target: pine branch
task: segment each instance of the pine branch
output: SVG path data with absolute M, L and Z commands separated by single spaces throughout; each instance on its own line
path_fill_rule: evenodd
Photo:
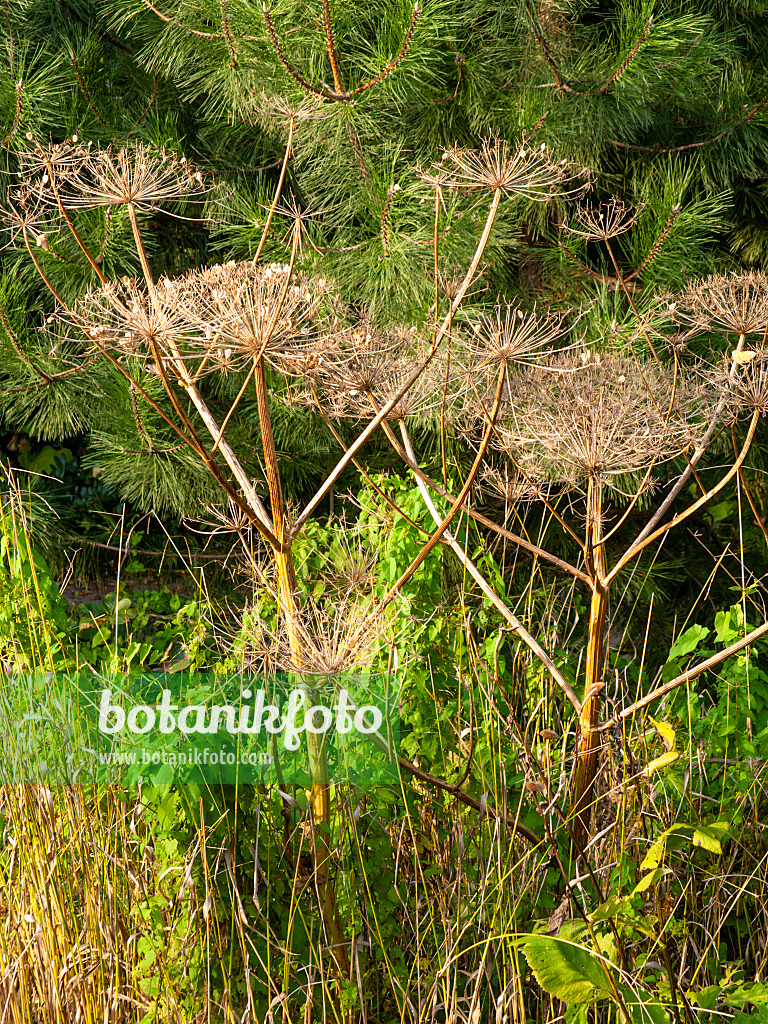
M 304 89 L 314 95 L 337 102 L 350 103 L 359 95 L 384 81 L 395 71 L 407 54 L 419 16 L 420 9 L 418 2 L 414 5 L 410 23 L 399 51 L 397 55 L 389 60 L 381 72 L 363 84 L 350 91 L 344 89 L 340 76 L 337 57 L 329 20 L 325 21 L 326 29 L 326 41 L 334 79 L 335 90 L 331 88 L 323 82 L 320 86 L 315 86 L 306 81 L 290 63 L 284 53 L 280 44 L 273 24 L 269 7 L 264 3 L 263 11 L 273 49 L 286 73 Z M 323 0 L 324 6 L 324 19 L 326 14 L 327 0 Z
M 538 45 L 546 62 L 553 74 L 558 90 L 564 92 L 574 94 L 575 92 L 565 81 L 553 59 L 546 43 L 538 28 L 536 16 L 529 11 L 527 0 L 526 1 L 526 10 L 529 14 L 531 29 Z
M 641 47 L 647 38 L 653 26 L 653 17 L 651 16 L 647 21 L 636 43 L 625 60 L 618 67 L 598 91 L 600 94 L 604 94 L 610 86 L 622 76 L 635 58 Z
M 194 29 L 184 25 L 164 15 L 154 7 L 150 0 L 142 0 L 146 7 L 159 17 L 163 21 L 190 34 L 203 38 L 212 39 L 222 39 L 221 33 L 209 33 Z
M 668 234 L 681 211 L 680 205 L 674 205 L 663 230 L 649 253 L 638 268 L 624 279 L 625 284 L 629 282 L 641 273 L 649 265 L 659 252 Z
M 22 95 L 24 82 L 20 80 L 16 85 L 16 106 L 14 119 L 5 138 L 0 142 L 0 146 L 5 148 L 7 144 L 16 133 L 19 126 L 22 108 Z
M 628 279 L 621 280 L 616 276 L 599 273 L 580 260 L 578 258 L 562 240 L 558 239 L 557 244 L 569 260 L 581 270 L 583 274 L 596 281 L 609 287 L 612 291 L 616 291 L 621 287 L 628 287 Z M 642 285 L 635 283 L 629 286 L 630 291 L 634 292 L 642 290 Z
M 222 21 L 222 25 L 224 36 L 230 56 L 230 65 L 234 70 L 237 66 L 237 54 L 233 43 L 226 12 L 226 6 L 229 0 L 220 0 L 220 5 Z
M 383 81 L 395 71 L 406 55 L 417 23 L 420 11 L 418 1 L 414 6 L 410 24 L 399 52 L 395 58 L 390 60 L 385 68 L 381 73 L 362 85 L 356 88 L 350 95 L 351 98 L 358 95 Z
M 658 143 L 650 146 L 644 145 L 635 145 L 614 140 L 609 140 L 611 145 L 636 152 L 647 152 L 655 154 L 674 154 L 701 148 L 717 143 L 730 134 L 738 127 L 751 121 L 768 102 L 768 95 L 739 121 L 734 123 L 713 138 L 699 142 L 681 145 L 676 147 L 666 148 L 660 147 Z
M 273 49 L 280 63 L 288 75 L 303 89 L 313 95 L 332 100 L 343 100 L 342 96 L 334 93 L 325 86 L 321 88 L 311 85 L 294 69 L 285 56 L 275 31 L 271 16 L 271 12 L 266 3 L 263 7 L 263 12 L 268 32 Z
M 99 121 L 105 127 L 112 137 L 114 142 L 114 134 L 112 129 L 96 107 L 89 93 L 81 74 L 78 62 L 74 54 L 71 58 L 71 63 L 76 75 L 80 89 L 84 97 L 89 108 Z
M 332 71 L 336 91 L 340 96 L 346 92 L 342 80 L 333 35 L 330 12 L 329 0 L 322 0 L 323 19 L 325 31 L 326 45 Z
M 11 326 L 6 313 L 2 305 L 0 303 L 0 321 L 12 346 L 23 363 L 29 367 L 41 380 L 45 384 L 51 384 L 52 378 L 33 363 L 23 350 Z
M 144 110 L 135 122 L 131 131 L 135 130 L 149 112 L 155 102 L 157 93 L 158 75 L 155 73 L 153 77 L 153 90 L 149 101 Z

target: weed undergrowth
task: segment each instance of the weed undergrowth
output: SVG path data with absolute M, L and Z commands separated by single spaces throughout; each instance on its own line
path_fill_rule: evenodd
M 768 1020 L 766 970 L 768 843 L 765 836 L 768 688 L 764 649 L 758 644 L 666 699 L 652 714 L 641 712 L 609 730 L 600 769 L 594 835 L 582 859 L 574 860 L 558 797 L 571 783 L 574 767 L 566 755 L 577 722 L 549 675 L 523 653 L 467 582 L 452 577 L 438 548 L 408 583 L 377 656 L 400 688 L 404 751 L 426 774 L 388 787 L 335 787 L 331 839 L 336 899 L 348 943 L 350 974 L 341 980 L 331 974 L 312 858 L 313 826 L 307 793 L 294 785 L 228 787 L 84 784 L 7 783 L 0 794 L 3 841 L 0 857 L 0 1004 L 6 1020 L 155 1022 L 347 1020 L 429 1022 L 617 1021 L 686 1024 L 725 1018 L 743 1023 Z M 50 690 L 36 710 L 51 717 L 57 704 L 56 671 L 82 663 L 129 672 L 153 668 L 264 671 L 256 640 L 275 626 L 276 598 L 267 580 L 248 595 L 246 616 L 227 620 L 207 603 L 203 586 L 195 599 L 125 588 L 97 602 L 68 605 L 33 542 L 24 503 L 7 501 L 0 522 L 0 653 L 5 667 L 1 700 L 6 726 L 13 718 L 21 672 L 51 671 Z M 419 525 L 427 519 L 417 491 L 402 481 L 381 477 L 374 487 L 388 489 L 408 518 L 393 514 L 372 485 L 358 492 L 358 518 L 343 525 L 311 523 L 298 555 L 303 600 L 323 622 L 351 588 L 373 595 L 385 589 L 420 548 Z M 616 656 L 607 697 L 662 682 L 749 630 L 747 598 L 706 622 L 688 624 L 662 659 Z M 580 631 L 577 603 L 548 619 L 532 591 L 528 612 L 549 623 L 551 656 L 562 673 L 577 685 L 571 647 Z M 503 571 L 486 553 L 483 569 L 503 587 Z M 456 534 L 470 548 L 471 531 Z

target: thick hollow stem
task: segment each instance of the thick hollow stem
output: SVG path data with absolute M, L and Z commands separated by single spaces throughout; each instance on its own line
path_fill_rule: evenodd
M 299 673 L 307 666 L 306 638 L 301 628 L 296 576 L 291 543 L 287 538 L 288 527 L 281 485 L 278 460 L 271 420 L 264 358 L 260 356 L 254 361 L 254 379 L 265 470 L 270 498 L 272 518 L 277 544 L 273 551 L 278 580 L 278 596 L 280 615 L 288 635 L 293 666 Z M 327 940 L 331 947 L 335 972 L 339 978 L 348 976 L 349 966 L 343 944 L 345 940 L 336 904 L 334 886 L 330 876 L 331 864 L 330 830 L 331 808 L 327 753 L 323 734 L 306 731 L 312 785 L 309 796 L 315 835 L 313 862 L 316 883 Z
M 587 496 L 587 532 L 585 546 L 586 562 L 592 578 L 592 591 L 586 659 L 584 699 L 580 716 L 581 741 L 578 756 L 577 779 L 573 805 L 574 828 L 573 835 L 576 854 L 584 850 L 588 842 L 598 765 L 601 736 L 597 729 L 599 717 L 609 590 L 605 582 L 606 568 L 602 524 L 602 483 L 594 478 L 589 481 Z

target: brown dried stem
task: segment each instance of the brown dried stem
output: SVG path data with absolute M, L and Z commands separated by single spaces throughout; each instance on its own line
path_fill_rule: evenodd
M 267 218 L 258 247 L 254 256 L 254 263 L 258 263 L 279 201 L 285 179 L 287 168 L 289 158 L 291 154 L 293 138 L 295 129 L 295 117 L 291 117 L 290 121 L 288 138 L 279 178 L 274 198 L 269 210 Z
M 681 686 L 686 684 L 744 649 L 768 633 L 768 621 L 726 648 L 647 694 L 627 707 L 623 708 L 621 712 L 597 727 L 597 732 L 604 732 Z
M 459 307 L 473 279 L 491 233 L 501 199 L 501 188 L 494 191 L 483 232 L 470 265 L 441 326 L 436 332 L 429 353 L 416 369 L 408 376 L 403 384 L 362 432 L 340 460 L 299 516 L 294 524 L 290 533 L 290 539 L 296 536 L 306 521 L 320 504 L 356 453 L 366 442 L 419 377 L 431 362 L 439 346 L 449 329 L 454 313 Z

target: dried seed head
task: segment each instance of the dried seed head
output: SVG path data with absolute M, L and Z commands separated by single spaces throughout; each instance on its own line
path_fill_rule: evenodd
M 763 334 L 768 327 L 768 276 L 761 272 L 751 272 L 743 274 L 715 275 L 694 284 L 678 298 L 676 306 L 672 313 L 677 321 L 700 330 L 724 330 L 739 334 Z
M 591 477 L 613 487 L 617 476 L 646 470 L 653 460 L 661 463 L 691 449 L 705 429 L 708 412 L 717 399 L 697 375 L 679 370 L 676 379 L 654 363 L 643 364 L 611 354 L 591 354 L 586 362 L 578 357 L 560 357 L 527 372 L 523 377 L 512 381 L 513 393 L 499 426 L 503 449 L 512 454 L 527 476 L 536 479 L 553 479 L 577 486 Z
M 275 263 L 264 266 L 247 261 L 239 264 L 231 261 L 223 266 L 219 265 L 192 272 L 173 282 L 179 293 L 173 299 L 188 324 L 188 334 L 197 325 L 197 335 L 186 342 L 188 351 L 201 356 L 223 352 L 234 369 L 250 365 L 252 358 L 261 356 L 291 373 L 303 373 L 322 362 L 323 354 L 332 347 L 334 334 L 327 285 L 321 286 L 316 280 L 291 273 L 288 266 Z
M 542 150 L 529 150 L 522 145 L 517 147 L 497 138 L 485 141 L 479 150 L 455 148 L 446 151 L 440 164 L 429 174 L 421 176 L 430 184 L 439 182 L 442 188 L 501 191 L 510 196 L 522 196 L 532 201 L 547 201 L 555 199 L 573 199 L 583 194 L 590 186 L 583 181 L 587 171 L 573 168 L 564 161 L 557 163 L 550 160 Z
M 302 663 L 297 665 L 290 641 L 282 623 L 277 632 L 252 613 L 247 618 L 247 634 L 253 662 L 262 670 L 300 671 L 304 674 L 326 675 L 367 668 L 380 645 L 386 622 L 375 613 L 370 601 L 360 597 L 352 590 L 345 592 L 337 590 L 332 602 L 306 600 L 293 628 L 299 639 L 302 651 Z
M 731 354 L 731 359 L 724 360 L 708 377 L 709 381 L 714 388 L 724 399 L 727 414 L 734 420 L 742 413 L 758 412 L 762 416 L 768 414 L 768 354 L 763 350 L 749 350 Z
M 508 466 L 504 464 L 501 468 L 487 467 L 482 471 L 480 479 L 481 489 L 488 497 L 503 501 L 505 507 L 512 507 L 522 504 L 548 499 L 550 495 L 550 487 L 547 483 L 529 480 Z
M 314 377 L 315 392 L 322 395 L 335 416 L 357 419 L 370 418 L 393 399 L 414 373 L 422 366 L 423 370 L 390 411 L 387 418 L 393 420 L 416 416 L 428 416 L 440 409 L 445 367 L 444 356 L 440 353 L 425 366 L 423 342 L 406 327 L 380 332 L 364 322 L 340 337 L 332 357 Z
M 549 352 L 553 342 L 564 333 L 564 314 L 538 314 L 535 309 L 531 313 L 510 305 L 498 305 L 491 316 L 482 316 L 472 324 L 472 332 L 466 344 L 466 354 L 472 365 L 479 369 L 503 363 L 531 365 Z
M 39 148 L 19 155 L 20 175 L 27 180 L 40 178 L 41 198 L 53 209 L 58 209 L 59 199 L 65 208 L 73 209 L 132 204 L 137 207 L 150 209 L 165 203 L 202 197 L 210 190 L 201 173 L 187 163 L 185 158 L 179 160 L 172 155 L 143 144 L 114 150 L 106 148 L 77 145 L 73 143 Z
M 266 123 L 277 123 L 288 124 L 292 121 L 296 122 L 316 119 L 329 116 L 327 107 L 319 97 L 311 97 L 292 102 L 283 93 L 277 93 L 270 96 L 263 93 L 257 104 L 257 111 Z
M 644 207 L 643 205 L 633 208 L 629 208 L 621 201 L 615 198 L 595 209 L 580 207 L 575 217 L 575 225 L 564 225 L 565 230 L 574 235 L 590 240 L 599 240 L 606 241 L 627 231 L 636 223 Z
M 324 350 L 331 348 L 334 331 L 330 314 L 322 304 L 328 289 L 305 277 L 291 275 L 287 266 L 276 264 L 265 266 L 230 261 L 226 266 L 214 265 L 173 279 L 163 278 L 150 290 L 129 279 L 109 284 L 90 294 L 77 308 L 77 323 L 88 332 L 96 328 L 113 346 L 147 356 L 158 352 L 165 360 L 206 359 L 206 372 L 239 370 L 250 366 L 253 358 L 261 356 L 291 373 L 305 372 L 322 362 Z

